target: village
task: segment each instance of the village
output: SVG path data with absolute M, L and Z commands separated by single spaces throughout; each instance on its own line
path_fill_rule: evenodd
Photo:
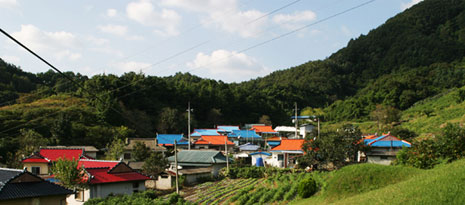
M 126 138 L 124 150 L 118 160 L 103 160 L 102 151 L 92 146 L 53 146 L 41 147 L 39 151 L 28 156 L 22 160 L 23 170 L 0 168 L 0 175 L 2 179 L 2 187 L 0 191 L 0 204 L 44 202 L 48 204 L 83 204 L 90 199 L 141 192 L 149 189 L 162 190 L 169 192 L 179 191 L 178 176 L 183 178 L 182 184 L 188 186 L 197 184 L 206 179 L 218 179 L 223 169 L 228 169 L 233 163 L 240 163 L 246 166 L 303 169 L 308 172 L 312 171 L 312 167 L 299 167 L 298 157 L 304 155 L 305 151 L 302 146 L 309 137 L 318 137 L 319 127 L 309 123 L 298 126 L 296 121 L 296 127 L 284 126 L 273 126 L 262 124 L 247 124 L 242 127 L 234 125 L 218 125 L 214 128 L 195 129 L 186 136 L 182 134 L 157 134 L 157 138 Z M 372 163 L 388 165 L 396 158 L 396 153 L 403 147 L 410 147 L 410 143 L 389 134 L 375 135 L 363 136 L 362 143 L 371 149 L 367 152 L 359 152 L 357 156 L 357 163 Z M 52 173 L 51 169 L 57 160 L 78 160 L 78 167 L 84 172 L 81 179 L 86 186 L 72 190 L 62 187 L 60 182 Z M 142 172 L 144 161 L 136 161 L 132 156 L 135 144 L 143 144 L 152 152 L 159 153 L 168 160 L 168 167 L 155 176 L 146 175 Z M 306 122 L 312 122 L 308 116 L 300 116 L 296 117 Z M 19 191 L 16 187 L 22 187 Z

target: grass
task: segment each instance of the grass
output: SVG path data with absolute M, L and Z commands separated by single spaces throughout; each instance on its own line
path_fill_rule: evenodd
M 420 170 L 406 167 L 388 166 L 373 166 L 369 164 L 355 165 L 347 167 L 333 173 L 327 180 L 327 186 L 315 196 L 302 200 L 296 200 L 292 204 L 326 204 L 330 203 L 339 204 L 465 204 L 465 178 L 465 160 L 459 160 L 449 164 L 444 164 L 430 170 Z M 366 172 L 366 174 L 361 173 Z

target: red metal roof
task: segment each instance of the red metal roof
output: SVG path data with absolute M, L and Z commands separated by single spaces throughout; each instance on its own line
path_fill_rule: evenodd
M 115 161 L 97 160 L 89 160 L 83 159 L 79 161 L 78 164 L 79 167 L 83 166 L 85 168 L 101 168 L 106 167 L 111 169 L 112 168 L 119 163 L 119 161 Z
M 263 126 L 256 125 L 252 126 L 251 130 L 255 130 L 258 133 L 278 133 L 270 126 Z
M 43 158 L 29 158 L 22 160 L 23 164 L 24 162 L 35 163 L 48 163 L 49 161 Z
M 149 180 L 150 178 L 135 171 L 130 172 L 118 173 L 109 173 L 107 172 L 111 169 L 109 168 L 87 168 L 86 170 L 90 175 L 90 179 L 89 183 L 92 184 L 110 183 L 115 182 L 136 181 L 138 181 Z
M 203 136 L 193 144 L 201 144 L 218 145 L 225 145 L 225 139 L 228 137 L 224 136 Z M 229 145 L 234 145 L 234 143 L 228 140 L 227 143 Z
M 60 158 L 61 158 L 69 160 L 79 160 L 84 150 L 82 149 L 63 149 L 45 148 L 41 148 L 39 154 L 44 157 L 52 161 L 57 161 L 59 157 Z
M 272 147 L 272 151 L 303 151 L 302 146 L 304 142 L 304 139 L 283 139 L 282 141 L 281 139 L 281 144 L 273 148 Z

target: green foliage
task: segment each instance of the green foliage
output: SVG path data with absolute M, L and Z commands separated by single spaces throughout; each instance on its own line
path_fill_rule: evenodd
M 150 147 L 149 149 L 145 144 L 145 143 L 138 141 L 134 146 L 131 155 L 134 161 L 143 161 L 150 157 L 151 153 Z
M 436 165 L 444 161 L 448 162 L 462 158 L 465 156 L 465 128 L 463 128 L 457 124 L 448 124 L 442 129 L 442 134 L 433 139 L 421 139 L 413 141 L 411 148 L 403 148 L 398 154 L 396 163 L 426 169 L 432 168 Z
M 51 172 L 57 180 L 58 179 L 62 184 L 62 185 L 71 189 L 75 188 L 79 188 L 85 186 L 84 182 L 83 181 L 84 171 L 82 167 L 78 167 L 78 159 L 69 160 L 60 158 L 58 160 L 54 162 L 52 167 L 51 168 Z
M 344 125 L 335 131 L 327 131 L 320 133 L 320 138 L 312 139 L 311 137 L 307 137 L 303 146 L 303 149 L 306 150 L 306 154 L 300 160 L 302 164 L 311 165 L 326 165 L 331 162 L 335 168 L 339 168 L 350 162 L 354 162 L 356 158 L 357 152 L 362 149 L 362 148 L 359 142 L 361 139 L 361 133 L 359 129 L 351 125 Z M 317 166 L 320 168 L 322 166 Z
M 106 159 L 109 160 L 119 160 L 122 156 L 124 153 L 125 146 L 126 146 L 123 140 L 115 137 L 115 138 L 112 142 L 107 145 L 107 150 L 105 154 Z
M 307 198 L 311 196 L 317 192 L 318 190 L 318 186 L 315 180 L 311 177 L 307 177 L 299 183 L 298 188 L 298 192 L 299 196 L 303 198 Z
M 145 174 L 156 177 L 163 171 L 167 168 L 168 164 L 168 162 L 166 158 L 164 157 L 162 153 L 158 152 L 152 152 L 150 155 L 144 162 L 142 169 Z

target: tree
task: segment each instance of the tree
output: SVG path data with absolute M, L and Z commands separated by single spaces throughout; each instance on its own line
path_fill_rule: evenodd
M 305 140 L 303 147 L 306 153 L 302 159 L 304 164 L 311 165 L 317 164 L 318 165 L 325 165 L 332 164 L 335 168 L 339 168 L 343 166 L 348 163 L 356 161 L 357 152 L 362 149 L 360 143 L 361 137 L 361 133 L 358 128 L 349 124 L 343 126 L 335 131 L 333 130 L 328 131 L 320 133 L 320 137 L 314 139 L 308 136 Z
M 390 123 L 399 121 L 401 112 L 397 109 L 393 107 L 389 106 L 388 106 L 377 104 L 375 110 L 372 111 L 371 114 L 372 119 L 377 121 L 379 132 L 381 129 L 381 124 L 386 125 Z
M 20 130 L 20 135 L 17 140 L 18 140 L 19 148 L 14 154 L 12 153 L 8 154 L 7 158 L 7 165 L 10 167 L 20 168 L 21 166 L 21 160 L 39 150 L 40 146 L 45 146 L 49 143 L 49 139 L 43 138 L 41 134 L 33 130 L 24 128 Z
M 142 169 L 145 174 L 156 177 L 157 176 L 168 167 L 168 162 L 166 158 L 164 157 L 162 153 L 158 152 L 152 152 L 150 155 L 144 162 Z
M 119 160 L 120 158 L 124 153 L 125 144 L 122 139 L 118 138 L 116 138 L 109 144 L 107 144 L 107 152 L 105 153 L 106 157 L 106 159 L 111 160 Z
M 259 120 L 259 123 L 262 124 L 268 125 L 272 125 L 272 123 L 270 117 L 267 115 L 262 115 Z
M 162 109 L 160 114 L 159 115 L 159 121 L 157 125 L 158 132 L 163 133 L 171 133 L 175 132 L 178 128 L 179 123 L 179 119 L 178 111 L 179 110 L 168 107 L 166 107 Z
M 82 167 L 78 167 L 78 159 L 69 160 L 60 158 L 58 160 L 54 162 L 52 167 L 51 168 L 51 172 L 55 177 L 57 179 L 61 182 L 63 186 L 73 189 L 73 188 L 82 187 L 84 184 L 83 180 L 82 180 L 84 176 L 84 171 Z
M 132 153 L 132 158 L 136 161 L 143 161 L 149 157 L 150 157 L 151 153 L 150 147 L 149 149 L 144 143 L 140 142 L 136 142 L 136 143 L 133 148 Z

